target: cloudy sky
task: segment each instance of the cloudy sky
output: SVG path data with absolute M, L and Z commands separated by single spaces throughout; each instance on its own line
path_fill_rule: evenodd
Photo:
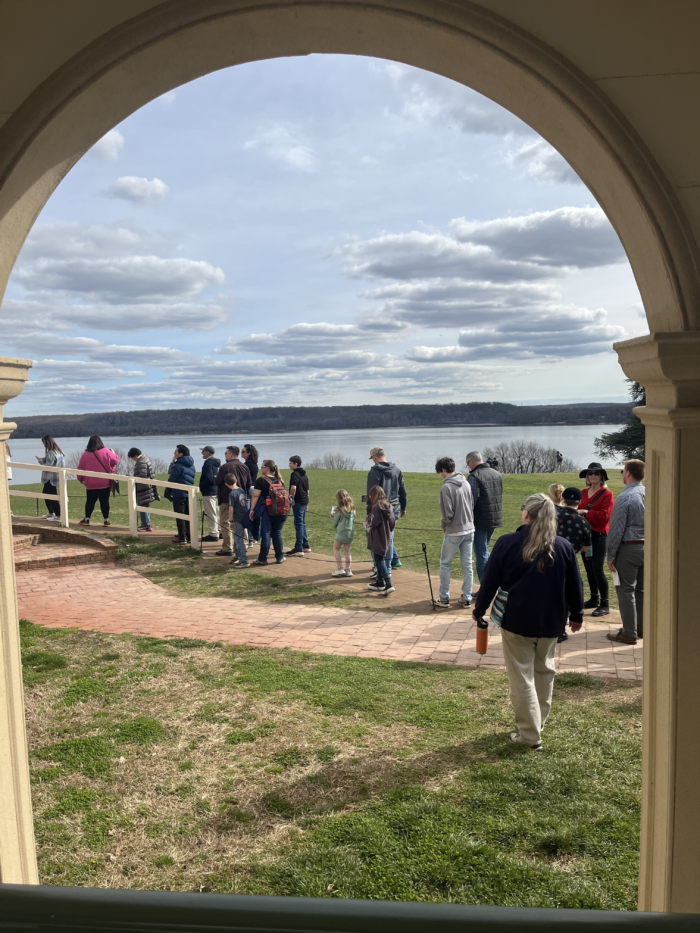
M 558 154 L 513 115 L 467 88 L 427 73 L 383 61 L 343 56 L 313 56 L 250 64 L 211 75 L 156 100 L 110 132 L 75 167 L 46 206 L 21 253 L 0 311 L 2 353 L 33 358 L 32 381 L 8 414 L 147 408 L 491 400 L 520 402 L 606 400 L 627 397 L 611 343 L 646 332 L 638 290 L 618 238 L 588 191 Z

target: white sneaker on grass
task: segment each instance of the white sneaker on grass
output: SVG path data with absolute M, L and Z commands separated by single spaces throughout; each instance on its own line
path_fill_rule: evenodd
M 535 745 L 528 745 L 522 741 L 522 737 L 519 733 L 511 732 L 509 737 L 509 741 L 514 744 L 520 744 L 529 749 L 535 751 L 543 751 L 543 746 L 541 742 Z

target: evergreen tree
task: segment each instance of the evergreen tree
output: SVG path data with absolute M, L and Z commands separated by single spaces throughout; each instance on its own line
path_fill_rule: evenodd
M 616 432 L 604 434 L 595 439 L 595 448 L 601 458 L 621 456 L 621 460 L 636 459 L 645 460 L 645 428 L 642 422 L 634 413 L 630 413 L 622 429 Z M 643 406 L 647 403 L 645 389 L 638 383 L 628 379 L 629 393 L 636 406 Z

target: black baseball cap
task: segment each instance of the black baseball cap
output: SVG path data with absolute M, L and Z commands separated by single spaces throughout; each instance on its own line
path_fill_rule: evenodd
M 212 446 L 208 445 L 200 449 L 202 453 L 203 452 L 206 451 L 212 454 L 212 455 L 215 454 L 215 450 Z
M 568 487 L 563 491 L 562 497 L 564 500 L 568 500 L 581 501 L 582 497 L 580 490 L 576 487 Z

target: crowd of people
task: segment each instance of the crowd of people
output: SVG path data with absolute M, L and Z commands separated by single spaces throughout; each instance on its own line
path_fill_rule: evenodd
M 597 619 L 610 613 L 607 565 L 617 592 L 623 627 L 607 636 L 613 642 L 634 646 L 643 636 L 645 465 L 642 460 L 628 459 L 621 472 L 624 488 L 616 500 L 608 486 L 608 473 L 597 461 L 578 474 L 586 483 L 582 489 L 553 482 L 547 491 L 530 495 L 521 507 L 521 524 L 511 533 L 502 534 L 490 551 L 492 536 L 503 524 L 503 479 L 496 460 L 484 460 L 477 450 L 465 455 L 467 472 L 458 471 L 452 457 L 439 457 L 434 469 L 442 478 L 439 499 L 443 537 L 438 595 L 432 600 L 436 609 L 450 607 L 451 567 L 458 553 L 462 571 L 459 608 L 473 608 L 472 618 L 482 626 L 487 613 L 499 625 L 517 730 L 510 740 L 534 750 L 542 749 L 542 732 L 551 706 L 556 645 L 581 629 L 585 608 Z M 277 564 L 311 551 L 306 523 L 310 495 L 309 478 L 298 455 L 289 457 L 290 481 L 287 490 L 277 464 L 268 458 L 260 463 L 257 447 L 250 444 L 226 446 L 223 464 L 210 444 L 203 448 L 199 486 L 208 532 L 202 540 L 220 544 L 215 555 L 230 558 L 233 569 L 267 565 L 271 548 Z M 366 485 L 364 531 L 373 566 L 369 589 L 385 597 L 396 591 L 391 572 L 402 564 L 393 540 L 398 521 L 407 514 L 408 496 L 402 472 L 381 447 L 373 447 Z M 86 490 L 85 516 L 79 524 L 88 525 L 99 501 L 104 525 L 109 526 L 110 494 L 116 492 L 114 474 L 120 458 L 95 435 L 90 438 L 75 472 Z M 169 481 L 179 486 L 164 491 L 178 517 L 174 544 L 190 544 L 188 487 L 195 485 L 196 464 L 187 445 L 177 444 L 168 471 Z M 330 514 L 335 533 L 333 577 L 351 577 L 356 508 L 348 491 L 340 488 Z M 138 447 L 130 448 L 141 533 L 153 532 L 148 506 L 159 499 L 153 463 Z M 51 469 L 65 466 L 65 456 L 53 437 L 43 437 L 43 494 L 56 496 L 59 475 Z M 281 531 L 292 513 L 296 543 L 285 555 Z M 591 596 L 585 602 L 577 555 L 581 553 Z M 59 502 L 47 498 L 48 520 L 60 520 Z M 248 551 L 258 544 L 260 553 L 251 563 Z M 473 562 L 480 585 L 474 599 Z M 105 475 L 83 476 L 81 470 Z

